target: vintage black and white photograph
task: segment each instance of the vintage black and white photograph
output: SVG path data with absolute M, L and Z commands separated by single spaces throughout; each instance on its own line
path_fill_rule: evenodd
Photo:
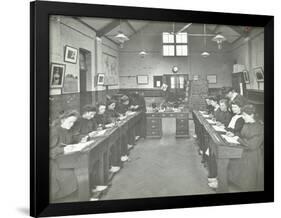
M 254 71 L 257 83 L 258 82 L 263 82 L 264 80 L 263 70 L 262 67 L 258 67 L 254 69 Z
M 75 48 L 69 46 L 65 46 L 65 56 L 64 61 L 67 62 L 72 63 L 76 63 L 77 61 L 78 50 Z
M 213 195 L 220 193 L 234 193 L 264 191 L 264 108 L 264 91 L 263 80 L 264 54 L 264 28 L 252 26 L 237 26 L 218 24 L 171 22 L 160 21 L 52 15 L 49 18 L 50 40 L 50 63 L 64 63 L 52 65 L 51 72 L 50 111 L 49 115 L 50 127 L 50 183 L 50 203 L 117 200 L 178 196 Z
M 63 86 L 65 70 L 65 66 L 64 64 L 52 63 L 51 64 L 50 80 L 51 82 L 50 87 L 53 88 L 62 88 Z

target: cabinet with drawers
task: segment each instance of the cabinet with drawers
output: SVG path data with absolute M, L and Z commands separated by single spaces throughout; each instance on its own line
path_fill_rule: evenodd
M 161 138 L 162 136 L 162 121 L 161 117 L 155 117 L 147 116 L 146 134 L 147 137 L 157 138 Z
M 156 113 L 147 113 L 146 115 L 147 123 L 146 127 L 147 137 L 160 138 L 162 137 L 162 118 L 172 118 L 177 121 L 176 122 L 176 137 L 189 137 L 189 113 L 185 112 L 186 113 L 180 112 L 160 112 Z
M 176 118 L 176 137 L 189 137 L 189 127 L 188 122 L 189 122 L 187 117 L 185 118 Z

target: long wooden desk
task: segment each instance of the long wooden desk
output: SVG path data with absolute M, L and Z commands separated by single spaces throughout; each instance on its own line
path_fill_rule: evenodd
M 156 138 L 161 138 L 162 136 L 162 118 L 175 118 L 176 122 L 176 132 L 175 136 L 178 137 L 189 137 L 189 113 L 187 112 L 146 112 L 146 120 L 147 126 L 146 124 L 147 130 L 147 137 Z
M 110 166 L 122 166 L 122 163 L 120 159 L 122 155 L 126 154 L 127 150 L 128 136 L 130 134 L 135 135 L 135 132 L 140 122 L 141 115 L 138 111 L 134 114 L 129 116 L 125 119 L 121 121 L 118 125 L 107 130 L 103 136 L 96 137 L 94 142 L 81 151 L 66 155 L 60 155 L 56 160 L 60 168 L 65 169 L 74 169 L 75 174 L 77 179 L 78 187 L 78 196 L 77 201 L 89 201 L 91 197 L 91 193 L 93 188 L 94 188 L 92 183 L 94 179 L 96 185 L 107 185 L 112 175 L 109 171 Z M 132 136 L 130 140 L 135 139 Z
M 218 182 L 219 182 L 217 192 L 222 193 L 228 192 L 228 168 L 229 160 L 234 159 L 241 158 L 243 151 L 243 146 L 235 144 L 228 143 L 225 139 L 221 137 L 221 133 L 217 132 L 208 122 L 199 111 L 193 111 L 193 117 L 195 125 L 195 131 L 199 141 L 200 146 L 204 149 L 209 148 L 209 154 L 215 154 L 217 166 Z

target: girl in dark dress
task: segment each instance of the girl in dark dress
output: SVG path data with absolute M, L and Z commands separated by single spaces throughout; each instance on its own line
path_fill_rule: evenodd
M 234 159 L 230 161 L 229 170 L 229 177 L 232 182 L 237 185 L 244 191 L 258 191 L 263 190 L 264 174 L 263 175 L 264 166 L 262 149 L 263 151 L 264 133 L 264 127 L 262 123 L 256 119 L 255 107 L 252 105 L 246 105 L 243 109 L 242 117 L 246 121 L 241 131 L 240 137 L 238 140 L 241 144 L 245 146 L 241 159 Z
M 78 120 L 77 125 L 74 125 L 74 128 L 77 128 L 80 134 L 80 137 L 84 143 L 88 138 L 88 134 L 96 130 L 97 130 L 97 124 L 95 119 L 93 119 L 96 113 L 96 107 L 92 105 L 85 105 L 82 110 L 82 115 L 80 119 Z
M 210 97 L 206 97 L 205 99 L 206 105 L 206 107 L 208 114 L 212 114 L 214 109 L 212 105 L 211 106 Z
M 228 110 L 228 100 L 226 99 L 221 99 L 219 102 L 219 107 L 220 107 L 218 111 L 215 115 L 216 121 L 225 126 L 229 126 L 228 125 L 232 117 L 232 115 Z
M 116 111 L 120 114 L 125 115 L 128 110 L 129 110 L 130 104 L 129 97 L 125 95 L 123 95 L 120 100 L 121 101 L 120 104 L 117 105 Z
M 237 101 L 232 102 L 231 107 L 232 111 L 234 114 L 229 123 L 226 129 L 228 131 L 227 134 L 228 136 L 232 136 L 237 135 L 239 136 L 243 127 L 245 121 L 244 120 L 242 117 L 242 112 L 243 102 L 237 100 Z
M 111 100 L 107 102 L 107 109 L 105 113 L 106 121 L 106 123 L 114 123 L 120 115 L 115 109 L 116 107 L 116 102 L 112 100 Z
M 74 111 L 67 111 L 61 115 L 53 127 L 51 127 L 50 142 L 50 165 L 51 171 L 50 180 L 51 186 L 50 197 L 51 201 L 52 201 L 69 196 L 77 190 L 77 180 L 74 171 L 71 167 L 64 169 L 60 166 L 60 157 L 64 152 L 64 147 L 69 144 L 77 143 L 77 139 L 79 135 L 78 131 L 74 131 L 73 126 L 78 118 L 78 112 Z M 71 160 L 71 155 L 69 157 Z
M 98 129 L 102 129 L 109 128 L 115 125 L 113 124 L 115 123 L 110 123 L 106 118 L 105 114 L 106 110 L 106 105 L 102 103 L 100 103 L 99 105 L 98 103 L 97 110 L 97 114 L 95 114 L 94 119 L 98 126 Z

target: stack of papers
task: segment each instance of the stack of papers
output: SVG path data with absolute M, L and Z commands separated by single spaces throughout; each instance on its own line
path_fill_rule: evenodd
M 80 151 L 82 150 L 93 143 L 95 141 L 93 140 L 83 143 L 80 143 L 68 145 L 65 147 L 64 148 L 64 154 L 68 154 Z
M 214 125 L 213 128 L 216 130 L 214 131 L 223 132 L 227 132 L 223 126 L 218 126 Z
M 216 122 L 210 119 L 206 119 L 209 124 L 216 124 Z
M 236 144 L 240 144 L 237 140 L 238 138 L 234 136 L 235 137 L 231 137 L 226 135 L 220 135 L 229 143 Z

